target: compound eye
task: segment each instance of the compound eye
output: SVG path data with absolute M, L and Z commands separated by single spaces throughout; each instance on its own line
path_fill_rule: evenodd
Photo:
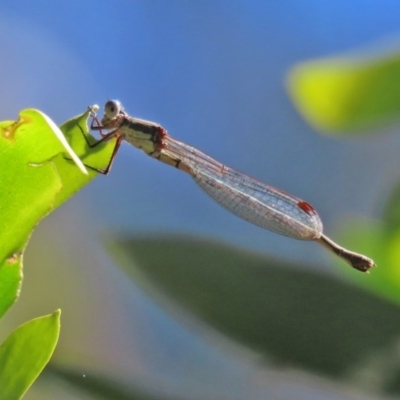
M 105 105 L 104 109 L 104 113 L 107 118 L 110 119 L 111 119 L 117 116 L 122 110 L 122 106 L 120 102 L 116 100 L 109 100 Z

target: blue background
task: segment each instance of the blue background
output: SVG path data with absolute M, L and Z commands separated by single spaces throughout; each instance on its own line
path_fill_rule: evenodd
M 118 98 L 131 115 L 159 122 L 175 137 L 202 150 L 221 162 L 304 199 L 314 205 L 322 217 L 327 235 L 335 237 L 335 229 L 341 221 L 352 215 L 379 218 L 384 199 L 398 178 L 400 138 L 395 127 L 368 138 L 335 138 L 318 135 L 298 114 L 287 96 L 285 79 L 292 65 L 308 59 L 371 49 L 377 51 L 395 46 L 400 24 L 400 3 L 396 1 L 323 1 L 319 0 L 289 1 L 211 1 L 125 1 L 115 2 L 81 1 L 55 2 L 41 1 L 29 2 L 1 1 L 0 6 L 0 88 L 0 119 L 15 119 L 19 110 L 28 107 L 41 109 L 59 123 L 85 110 L 89 104 L 102 104 L 109 98 Z M 30 252 L 35 245 L 42 249 L 53 249 L 58 255 L 43 264 L 50 265 L 72 257 L 73 262 L 54 273 L 52 304 L 63 304 L 65 326 L 70 320 L 71 332 L 65 327 L 61 348 L 75 349 L 87 332 L 80 321 L 74 321 L 74 311 L 84 303 L 89 316 L 82 319 L 98 326 L 103 333 L 107 322 L 99 322 L 108 306 L 114 324 L 122 324 L 120 338 L 113 333 L 93 340 L 93 358 L 113 357 L 116 370 L 128 364 L 145 380 L 157 376 L 161 386 L 174 393 L 187 387 L 194 393 L 215 389 L 212 398 L 222 398 L 228 391 L 230 398 L 257 397 L 265 390 L 262 383 L 253 381 L 253 364 L 231 359 L 230 353 L 218 352 L 171 320 L 140 292 L 130 293 L 122 274 L 110 269 L 111 262 L 98 240 L 105 232 L 154 233 L 186 233 L 217 238 L 239 246 L 301 260 L 322 261 L 328 271 L 331 261 L 324 250 L 312 243 L 299 242 L 264 231 L 232 216 L 203 194 L 186 174 L 155 161 L 125 143 L 109 176 L 100 177 L 42 223 L 29 246 L 25 267 L 29 269 Z M 29 279 L 46 288 L 38 270 L 25 273 L 26 297 L 21 296 L 20 314 L 9 317 L 10 325 L 49 310 L 49 301 L 32 300 L 35 290 Z M 58 280 L 84 291 L 73 306 L 61 298 L 64 286 L 56 287 Z M 132 361 L 120 343 L 136 343 L 136 360 Z M 129 310 L 135 323 L 126 322 L 123 315 Z M 97 316 L 90 312 L 99 303 L 103 307 Z M 176 362 L 179 357 L 193 360 L 185 363 Z M 154 360 L 148 355 L 152 350 L 160 359 Z M 103 283 L 104 276 L 108 276 L 113 284 Z M 99 355 L 99 348 L 110 353 Z M 65 299 L 71 293 L 65 288 Z

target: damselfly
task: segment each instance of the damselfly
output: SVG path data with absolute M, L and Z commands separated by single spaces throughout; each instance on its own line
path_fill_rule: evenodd
M 324 235 L 322 222 L 317 212 L 310 204 L 283 191 L 267 185 L 222 164 L 198 150 L 171 137 L 163 127 L 156 123 L 132 117 L 127 114 L 119 101 L 111 100 L 105 104 L 103 119 L 99 123 L 93 111 L 91 129 L 99 131 L 102 138 L 94 143 L 90 144 L 86 137 L 89 147 L 95 147 L 116 137 L 116 143 L 108 165 L 104 170 L 96 170 L 103 174 L 108 174 L 111 168 L 116 155 L 123 140 L 144 151 L 147 155 L 190 174 L 197 184 L 218 203 L 236 215 L 258 226 L 283 235 L 302 240 L 313 240 L 324 246 L 349 263 L 355 269 L 366 272 L 375 265 L 373 260 L 363 255 L 348 250 L 340 246 Z M 103 129 L 110 131 L 106 134 L 102 133 Z

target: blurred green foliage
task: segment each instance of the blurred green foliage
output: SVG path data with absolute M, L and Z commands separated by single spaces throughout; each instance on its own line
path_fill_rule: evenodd
M 316 128 L 326 132 L 338 134 L 361 133 L 364 129 L 370 132 L 374 129 L 399 121 L 400 113 L 400 54 L 394 53 L 384 57 L 340 57 L 311 61 L 295 66 L 288 77 L 288 91 L 295 105 L 308 122 Z

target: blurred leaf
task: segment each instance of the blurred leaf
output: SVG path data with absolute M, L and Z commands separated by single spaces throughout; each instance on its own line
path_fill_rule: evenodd
M 20 399 L 32 384 L 48 362 L 55 348 L 58 339 L 60 327 L 60 312 L 59 310 L 50 315 L 32 320 L 22 325 L 13 332 L 3 343 L 0 347 L 0 400 L 15 400 Z
M 128 387 L 120 382 L 117 382 L 106 376 L 100 376 L 93 373 L 88 373 L 84 375 L 73 370 L 52 365 L 50 365 L 46 370 L 46 374 L 49 373 L 62 379 L 74 387 L 92 395 L 99 399 L 112 400 L 165 400 L 172 399 L 176 400 L 176 397 L 172 398 L 165 395 L 156 395 L 148 393 L 144 389 L 137 387 L 133 384 Z
M 345 131 L 353 131 L 368 130 L 390 124 L 400 119 L 400 56 L 397 52 L 380 58 L 332 58 L 307 62 L 294 67 L 288 78 L 288 89 L 293 101 L 306 120 L 317 128 L 325 131 L 337 133 Z
M 400 182 L 396 184 L 396 185 L 391 192 L 386 202 L 382 218 L 384 224 L 384 228 L 389 234 L 394 231 L 395 235 L 400 229 Z
M 247 252 L 232 247 L 209 241 L 167 237 L 163 238 L 121 238 L 111 250 L 120 264 L 124 266 L 134 282 L 138 283 L 163 305 L 187 322 L 188 312 L 234 340 L 252 349 L 281 366 L 286 365 L 316 371 L 332 377 L 349 379 L 349 371 L 356 371 L 372 354 L 392 344 L 400 335 L 399 308 L 375 296 L 337 279 L 306 270 L 305 266 Z M 374 278 L 374 274 L 364 275 L 347 267 L 355 275 L 366 280 Z M 382 382 L 386 379 L 383 373 Z
M 66 149 L 55 134 L 48 117 L 36 110 L 25 110 L 20 113 L 19 120 L 15 122 L 11 121 L 0 122 L 0 171 L 2 171 L 0 182 L 0 196 L 2 200 L 0 206 L 0 318 L 18 297 L 22 278 L 22 255 L 30 235 L 32 231 L 39 221 L 52 210 L 70 197 L 97 175 L 93 170 L 88 175 L 84 175 L 74 163 L 65 159 L 65 153 Z M 61 128 L 80 154 L 84 153 L 87 148 L 82 132 L 88 133 L 86 123 L 88 116 L 87 112 L 63 124 Z M 90 150 L 91 156 L 84 158 L 91 162 L 106 165 L 109 159 L 114 143 L 107 144 L 94 152 Z

